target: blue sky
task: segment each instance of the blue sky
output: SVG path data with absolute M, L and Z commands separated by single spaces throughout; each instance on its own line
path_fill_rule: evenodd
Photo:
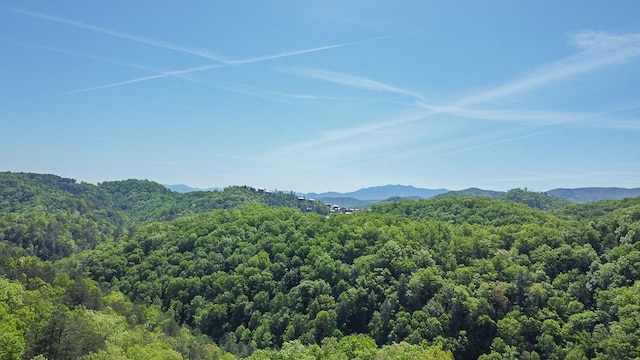
M 561 187 L 612 186 L 640 188 L 640 1 L 483 1 L 373 1 L 269 2 L 205 1 L 153 1 L 0 1 L 0 170 L 56 174 L 92 183 L 133 178 L 200 187 L 243 185 L 304 192 L 347 191 L 384 184 L 409 184 L 419 187 L 457 189 L 472 187 L 499 190 L 523 187 L 540 191 Z

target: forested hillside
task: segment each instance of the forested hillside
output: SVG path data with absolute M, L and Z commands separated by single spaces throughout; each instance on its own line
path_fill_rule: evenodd
M 238 187 L 216 192 L 176 194 L 152 182 L 132 180 L 91 185 L 44 175 L 3 173 L 0 224 L 1 245 L 0 310 L 0 358 L 21 359 L 42 354 L 49 359 L 176 358 L 331 359 L 631 359 L 640 357 L 640 198 L 580 205 L 561 202 L 537 193 L 514 190 L 496 199 L 481 197 L 448 197 L 381 204 L 348 215 L 307 212 L 308 207 L 290 194 L 269 195 Z
M 42 259 L 59 259 L 79 251 L 93 248 L 97 244 L 108 239 L 127 237 L 134 232 L 137 225 L 146 222 L 171 220 L 188 214 L 201 213 L 216 209 L 229 209 L 244 205 L 264 204 L 275 207 L 285 206 L 325 214 L 329 212 L 325 204 L 311 204 L 308 200 L 300 201 L 295 194 L 281 192 L 261 193 L 246 187 L 229 187 L 221 191 L 181 193 L 171 192 L 160 184 L 146 180 L 132 180 L 105 182 L 96 185 L 81 183 L 53 175 L 3 172 L 0 176 L 0 238 L 17 244 Z

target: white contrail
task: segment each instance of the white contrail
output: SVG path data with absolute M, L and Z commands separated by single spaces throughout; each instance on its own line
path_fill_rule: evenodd
M 53 47 L 0 38 L 0 40 L 19 45 L 32 48 L 49 51 L 102 62 L 109 64 L 116 65 L 143 70 L 157 74 L 130 80 L 124 81 L 111 84 L 81 89 L 59 95 L 60 96 L 70 95 L 76 93 L 123 85 L 170 76 L 177 76 L 182 79 L 198 83 L 204 86 L 212 87 L 222 89 L 272 101 L 283 103 L 290 105 L 295 105 L 294 103 L 272 96 L 260 94 L 270 92 L 267 90 L 240 84 L 231 84 L 235 87 L 215 85 L 191 79 L 183 76 L 178 72 L 164 72 L 160 70 L 120 61 L 113 59 L 90 55 L 79 52 Z M 274 94 L 281 97 L 289 97 L 283 94 L 275 93 Z M 218 67 L 222 65 L 210 65 L 213 67 Z M 210 69 L 208 67 L 202 70 Z
M 425 99 L 420 93 L 400 88 L 377 81 L 367 78 L 320 69 L 312 68 L 290 68 L 283 71 L 296 75 L 320 80 L 346 86 L 368 90 L 397 93 L 401 94 L 421 100 Z
M 579 42 L 586 50 L 550 64 L 541 68 L 532 74 L 521 79 L 463 99 L 455 103 L 454 106 L 466 106 L 506 97 L 521 92 L 543 86 L 558 80 L 582 73 L 625 62 L 640 56 L 640 34 L 614 35 L 606 35 L 602 33 L 589 32 L 590 36 L 586 37 L 578 34 Z
M 226 64 L 230 63 L 220 56 L 207 52 L 153 39 L 143 37 L 124 33 L 110 29 L 89 24 L 56 16 L 38 13 L 21 9 L 6 7 L 2 7 L 3 9 L 31 17 L 76 27 L 115 37 L 121 38 L 132 41 L 137 42 L 156 47 L 180 52 L 205 58 Z
M 0 38 L 0 41 L 3 41 L 27 47 L 54 52 L 97 61 L 109 64 L 132 68 L 146 71 L 156 73 L 162 73 L 162 71 L 144 66 L 139 65 L 121 61 L 114 59 L 91 55 L 83 53 L 59 48 L 36 44 L 13 40 L 5 38 Z
M 494 116 L 503 121 L 507 115 L 518 117 L 518 112 L 492 112 L 464 109 L 469 106 L 481 104 L 515 95 L 522 92 L 546 86 L 553 82 L 583 73 L 597 70 L 606 67 L 623 63 L 640 57 L 640 34 L 612 35 L 601 33 L 589 33 L 589 37 L 578 35 L 580 47 L 584 50 L 576 54 L 544 66 L 533 73 L 518 80 L 469 96 L 461 98 L 445 106 L 428 105 L 417 101 L 417 105 L 426 111 L 421 115 L 414 117 L 412 121 L 417 121 L 440 114 L 450 114 L 466 117 L 475 117 L 482 116 L 488 119 Z M 335 131 L 332 136 L 322 135 L 315 139 L 295 144 L 290 144 L 272 151 L 271 155 L 282 155 L 298 152 L 304 149 L 309 149 L 339 140 L 343 141 L 356 136 L 361 136 L 387 126 L 395 126 L 395 121 L 384 121 L 380 123 Z M 523 112 L 526 121 L 531 122 L 536 118 L 545 120 L 544 125 L 579 123 L 585 125 L 584 119 L 604 114 L 564 113 L 553 122 L 551 113 L 543 113 Z M 534 136 L 565 129 L 567 127 L 561 127 L 533 134 L 515 137 L 470 148 L 459 150 L 460 152 Z M 357 84 L 372 87 L 377 84 L 364 81 L 359 83 L 350 78 L 352 85 Z M 339 78 L 333 78 L 334 82 L 338 82 Z
M 132 68 L 147 71 L 156 74 L 147 76 L 94 87 L 85 88 L 64 93 L 57 96 L 64 96 L 84 92 L 124 85 L 149 80 L 171 76 L 179 77 L 186 80 L 191 81 L 207 86 L 212 86 L 212 85 L 204 83 L 182 76 L 183 72 L 175 71 L 164 72 L 160 70 L 138 65 L 109 58 L 101 57 L 64 49 L 42 45 L 23 42 L 4 38 L 0 38 L 0 41 L 4 41 L 22 46 L 43 50 L 65 54 L 73 56 L 97 61 L 109 64 Z M 267 97 L 255 94 L 218 86 L 213 87 L 222 88 L 230 91 L 234 91 L 275 101 L 285 102 L 280 100 Z M 202 71 L 211 69 L 222 66 L 222 64 L 215 64 L 196 68 L 190 69 Z M 285 103 L 291 104 L 289 101 Z
M 367 39 L 344 43 L 299 50 L 286 52 L 251 58 L 237 60 L 233 60 L 229 61 L 229 64 L 243 64 L 259 62 L 271 60 L 281 58 L 310 53 L 326 50 L 343 47 L 355 45 L 378 40 L 386 39 L 394 37 L 399 36 L 399 34 L 394 34 Z
M 115 87 L 135 83 L 165 77 L 165 74 L 155 74 L 157 75 L 152 75 L 144 77 L 123 81 L 109 84 L 92 87 L 75 90 L 60 94 L 60 96 L 64 96 L 103 89 Z
M 390 36 L 379 37 L 363 40 L 306 49 L 275 54 L 258 57 L 228 61 L 224 64 L 217 64 L 201 66 L 160 73 L 160 74 L 142 77 L 88 88 L 80 89 L 64 93 L 63 95 L 69 95 L 124 85 L 150 80 L 171 76 L 183 75 L 228 66 L 253 63 L 271 60 L 281 58 L 305 54 L 358 44 L 392 37 L 398 35 L 388 35 Z
M 427 116 L 423 113 L 419 113 L 397 118 L 389 121 L 366 124 L 356 127 L 345 129 L 324 132 L 317 138 L 309 141 L 290 144 L 285 145 L 274 150 L 266 154 L 265 159 L 270 159 L 293 153 L 298 153 L 303 150 L 314 148 L 347 139 L 394 127 L 423 119 Z
M 246 64 L 266 61 L 332 49 L 343 47 L 399 36 L 398 34 L 389 35 L 363 40 L 286 52 L 250 58 L 235 60 L 228 60 L 214 54 L 166 42 L 124 33 L 114 30 L 56 16 L 38 13 L 21 9 L 6 7 L 1 7 L 3 9 L 31 17 L 76 27 L 140 43 L 202 57 L 222 63 L 228 66 Z M 219 64 L 196 67 L 166 72 L 108 84 L 75 90 L 67 92 L 61 95 L 68 95 L 125 85 L 145 81 L 171 76 L 182 75 L 211 69 L 220 67 Z
M 183 75 L 199 71 L 203 71 L 221 67 L 225 65 L 219 64 L 211 64 L 213 65 L 208 65 L 191 68 L 187 69 L 164 72 L 157 74 L 113 83 L 97 86 L 75 90 L 71 91 L 61 94 L 61 96 L 71 95 L 86 92 L 109 88 L 135 83 L 156 79 L 172 76 L 176 76 Z

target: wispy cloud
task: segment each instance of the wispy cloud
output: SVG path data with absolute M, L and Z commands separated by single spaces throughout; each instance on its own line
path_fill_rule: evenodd
M 386 129 L 395 127 L 425 118 L 425 114 L 421 113 L 392 119 L 384 122 L 379 122 L 346 129 L 327 131 L 322 133 L 319 137 L 308 141 L 288 144 L 266 154 L 264 159 L 273 159 L 285 155 L 323 146 L 343 140 L 351 139 L 355 137 L 382 131 Z
M 524 109 L 497 110 L 487 109 L 475 109 L 471 106 L 487 104 L 529 91 L 547 86 L 553 83 L 574 76 L 634 60 L 640 57 L 640 34 L 624 34 L 620 35 L 591 32 L 584 32 L 571 35 L 571 43 L 577 46 L 581 51 L 571 56 L 545 65 L 514 81 L 452 101 L 449 105 L 428 105 L 419 94 L 368 79 L 316 69 L 288 69 L 287 71 L 298 75 L 364 89 L 392 92 L 417 97 L 416 105 L 426 110 L 421 114 L 401 122 L 387 121 L 321 134 L 318 138 L 296 144 L 290 144 L 273 151 L 270 155 L 285 155 L 322 146 L 338 141 L 347 141 L 351 138 L 381 129 L 401 125 L 407 122 L 423 120 L 438 115 L 447 114 L 467 118 L 475 118 L 496 121 L 508 121 L 527 125 L 550 126 L 554 127 L 535 132 L 507 135 L 502 138 L 490 140 L 474 145 L 462 145 L 445 153 L 450 154 L 467 151 L 558 131 L 577 125 L 593 125 L 595 121 L 618 109 L 603 113 L 591 113 L 544 111 L 532 111 Z M 617 125 L 634 127 L 635 123 L 623 122 Z
M 634 117 L 616 118 L 603 119 L 603 121 L 596 123 L 589 124 L 588 126 L 596 128 L 613 129 L 621 130 L 626 131 L 640 132 L 640 120 L 638 120 L 638 116 Z
M 59 48 L 36 44 L 13 40 L 2 37 L 0 40 L 5 42 L 36 49 L 59 53 L 87 59 L 94 60 L 110 64 L 117 65 L 144 70 L 150 70 L 146 67 L 144 67 L 125 62 L 120 61 L 113 59 L 91 55 L 79 52 L 67 50 Z
M 590 32 L 581 32 L 571 36 L 569 41 L 573 44 L 578 44 L 582 51 L 574 55 L 549 64 L 538 69 L 518 80 L 462 99 L 454 103 L 454 106 L 468 106 L 508 97 L 525 91 L 532 90 L 569 77 L 632 60 L 640 56 L 640 34 L 615 35 L 611 34 Z
M 211 65 L 207 65 L 186 69 L 163 72 L 156 74 L 123 81 L 97 86 L 79 89 L 63 93 L 61 96 L 65 96 L 98 90 L 116 87 L 140 82 L 156 79 L 168 77 L 184 75 L 200 71 L 209 70 L 225 66 L 221 64 L 213 64 Z
M 293 74 L 298 76 L 316 79 L 345 86 L 368 90 L 387 92 L 402 94 L 417 99 L 424 100 L 424 97 L 418 92 L 407 90 L 367 78 L 314 68 L 286 68 L 281 70 L 281 71 Z
M 640 57 L 640 34 L 627 34 L 619 35 L 588 31 L 570 35 L 570 43 L 578 45 L 584 51 L 541 67 L 530 74 L 520 79 L 471 96 L 466 97 L 454 102 L 452 107 L 468 106 L 487 102 L 511 96 L 527 90 L 532 90 L 566 78 L 602 68 L 627 62 Z
M 227 60 L 215 54 L 205 51 L 191 48 L 158 40 L 125 33 L 115 30 L 57 16 L 39 13 L 21 9 L 6 7 L 2 7 L 3 9 L 30 17 L 75 27 L 115 37 L 156 47 L 180 52 L 201 57 L 222 63 L 229 64 Z
M 236 60 L 230 60 L 229 64 L 237 65 L 253 63 L 267 61 L 282 58 L 300 55 L 333 49 L 361 44 L 368 42 L 392 38 L 401 35 L 395 34 L 382 36 L 368 39 L 325 46 L 316 47 L 300 50 L 291 51 L 255 57 Z
M 521 140 L 576 128 L 601 128 L 631 131 L 640 131 L 640 123 L 635 119 L 619 119 L 619 113 L 639 108 L 636 106 L 629 106 L 596 113 L 549 112 L 541 113 L 541 119 L 535 112 L 531 118 L 526 118 L 527 111 L 513 111 L 514 118 L 507 117 L 508 121 L 524 126 L 505 128 L 497 132 L 493 130 L 482 133 L 473 133 L 465 135 L 456 136 L 446 141 L 431 144 L 425 147 L 410 150 L 394 154 L 393 158 L 397 159 L 420 155 L 421 156 L 427 155 L 431 158 L 439 158 Z M 501 120 L 501 115 L 497 116 L 495 112 L 489 111 L 483 119 L 494 120 Z M 464 116 L 472 119 L 485 112 L 477 113 L 471 109 L 471 116 Z M 470 115 L 465 111 L 458 113 L 449 110 L 447 113 L 458 115 Z M 525 120 L 519 117 L 525 115 Z
M 156 74 L 130 80 L 100 86 L 80 89 L 62 94 L 61 96 L 113 87 L 170 76 L 179 77 L 185 80 L 195 82 L 204 86 L 217 88 L 246 95 L 291 105 L 296 105 L 292 102 L 286 100 L 295 98 L 295 96 L 274 92 L 269 90 L 247 85 L 231 83 L 224 85 L 216 85 L 209 83 L 191 79 L 178 72 L 164 72 L 160 70 L 138 65 L 109 58 L 96 56 L 74 51 L 53 47 L 0 38 L 0 41 L 4 41 L 22 46 L 53 52 L 59 53 L 81 58 L 93 60 L 100 62 L 147 71 Z M 219 64 L 215 64 L 210 67 L 203 68 L 198 68 L 198 70 L 206 70 L 222 66 Z
M 147 71 L 155 74 L 134 79 L 98 86 L 79 89 L 61 94 L 63 96 L 120 86 L 150 80 L 172 76 L 197 83 L 203 86 L 221 89 L 271 101 L 292 105 L 297 105 L 290 99 L 319 99 L 319 97 L 308 95 L 285 94 L 249 85 L 236 83 L 214 84 L 192 79 L 186 76 L 190 72 L 164 72 L 160 70 L 109 58 L 91 55 L 75 51 L 72 51 L 59 48 L 13 40 L 4 38 L 0 38 L 0 40 L 18 45 L 47 51 L 54 52 L 110 64 Z M 214 64 L 206 67 L 191 68 L 190 70 L 201 71 L 217 68 L 223 66 L 220 64 Z M 343 97 L 343 101 L 355 100 L 354 98 L 344 99 Z M 339 100 L 335 96 L 332 100 Z
M 222 85 L 218 84 L 212 84 L 205 82 L 198 81 L 199 84 L 210 87 L 216 88 L 249 96 L 280 103 L 294 106 L 298 105 L 292 101 L 291 98 L 277 92 L 267 89 L 240 83 L 226 83 Z
M 426 109 L 436 114 L 447 114 L 463 118 L 477 119 L 500 122 L 506 122 L 542 126 L 568 123 L 582 120 L 593 115 L 592 113 L 576 112 L 552 111 L 535 111 L 519 109 L 506 109 L 502 110 L 486 109 L 480 109 L 467 107 L 451 106 L 433 106 L 418 101 L 417 105 Z
M 183 75 L 204 71 L 227 66 L 247 64 L 300 55 L 353 45 L 376 40 L 387 38 L 394 35 L 373 38 L 354 42 L 350 42 L 320 47 L 316 47 L 305 49 L 280 53 L 258 57 L 236 60 L 228 61 L 224 64 L 213 64 L 165 72 L 154 75 L 141 77 L 123 81 L 75 90 L 64 93 L 63 95 L 69 95 L 92 91 L 109 88 L 156 79 L 172 76 Z
M 559 127 L 547 128 L 546 130 L 535 132 L 526 132 L 523 134 L 507 137 L 499 137 L 493 140 L 485 141 L 471 145 L 466 141 L 462 142 L 464 145 L 447 152 L 436 153 L 431 157 L 444 157 L 452 155 L 476 150 L 501 144 L 517 141 L 524 139 L 561 131 L 573 127 L 571 126 L 566 126 L 564 127 Z
M 605 49 L 609 49 L 617 47 L 621 47 L 631 45 L 640 41 L 640 34 L 616 34 L 599 31 L 580 31 L 582 32 L 571 33 L 567 35 L 568 41 L 570 44 L 580 49 L 586 50 Z
M 420 106 L 432 112 L 432 114 L 445 114 L 463 118 L 512 123 L 542 127 L 556 125 L 574 125 L 594 127 L 599 127 L 640 130 L 640 122 L 631 115 L 624 115 L 630 113 L 634 114 L 640 107 L 638 104 L 627 106 L 618 107 L 598 112 L 553 111 L 534 111 L 523 109 L 507 109 L 501 110 L 468 108 L 453 106 L 433 106 L 422 103 L 416 103 Z
M 573 182 L 580 181 L 586 186 L 602 186 L 609 183 L 616 184 L 616 186 L 625 186 L 621 182 L 622 179 L 637 179 L 639 171 L 628 171 L 600 170 L 596 171 L 578 168 L 573 169 L 565 169 L 565 172 L 555 172 L 551 173 L 539 172 L 523 172 L 512 177 L 506 177 L 487 180 L 484 181 L 496 182 L 517 183 L 539 183 L 550 182 L 559 183 L 557 182 L 566 183 L 568 180 Z M 637 181 L 628 181 L 628 185 L 632 187 L 637 186 Z M 631 166 L 636 166 L 639 164 L 628 164 Z
M 283 52 L 248 58 L 233 60 L 226 59 L 216 54 L 209 52 L 163 41 L 126 33 L 96 25 L 52 15 L 39 13 L 22 9 L 0 6 L 3 9 L 26 16 L 75 27 L 106 35 L 165 49 L 201 57 L 221 63 L 227 66 L 248 64 L 307 54 L 360 44 L 400 36 L 399 34 L 388 35 L 350 42 Z M 154 75 L 140 77 L 132 79 L 96 86 L 70 91 L 62 95 L 69 95 L 126 85 L 165 77 L 183 75 L 218 68 L 222 64 L 214 64 L 158 73 Z
M 23 42 L 4 38 L 0 38 L 0 40 L 22 46 L 48 51 L 64 54 L 76 57 L 88 59 L 109 64 L 132 68 L 147 71 L 156 74 L 147 76 L 109 84 L 75 90 L 61 94 L 63 96 L 102 89 L 120 86 L 150 80 L 162 78 L 170 76 L 179 77 L 185 80 L 195 82 L 204 86 L 219 88 L 247 95 L 293 105 L 293 103 L 282 99 L 287 96 L 267 91 L 267 90 L 236 84 L 224 86 L 207 83 L 191 79 L 185 76 L 188 72 L 173 71 L 169 72 L 164 72 L 160 70 L 109 58 L 96 56 L 74 51 L 53 47 Z M 220 64 L 214 64 L 209 66 L 194 68 L 189 69 L 195 71 L 203 71 L 223 66 Z M 270 96 L 269 93 L 279 95 L 279 96 Z
M 597 128 L 615 129 L 619 130 L 640 132 L 640 102 L 632 105 L 618 108 L 593 116 L 596 121 L 592 121 L 586 124 L 586 126 Z

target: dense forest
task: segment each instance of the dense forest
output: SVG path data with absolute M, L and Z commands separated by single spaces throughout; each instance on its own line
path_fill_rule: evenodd
M 327 207 L 285 192 L 261 192 L 242 186 L 211 192 L 175 193 L 154 182 L 137 180 L 115 181 L 93 185 L 49 175 L 0 172 L 0 359 L 453 359 L 632 359 L 640 357 L 640 198 L 579 204 L 516 188 L 496 198 L 473 196 L 445 196 L 424 200 L 401 200 L 375 205 L 350 214 L 330 214 Z

